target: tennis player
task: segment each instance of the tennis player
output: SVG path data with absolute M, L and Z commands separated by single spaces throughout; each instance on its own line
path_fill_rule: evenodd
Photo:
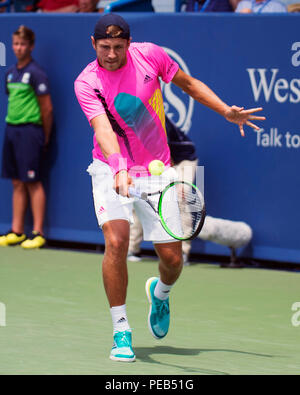
M 159 77 L 166 83 L 173 82 L 196 100 L 205 105 L 239 126 L 241 135 L 244 136 L 243 125 L 248 125 L 255 129 L 260 129 L 250 121 L 265 118 L 252 115 L 261 108 L 246 110 L 236 106 L 230 107 L 220 99 L 203 83 L 185 74 L 163 49 L 153 43 L 131 43 L 130 28 L 123 18 L 114 14 L 106 14 L 98 21 L 91 39 L 97 58 L 84 69 L 75 81 L 75 92 L 81 107 L 94 131 L 93 163 L 89 167 L 88 171 L 92 178 L 95 209 L 99 224 L 103 231 L 105 240 L 105 252 L 102 267 L 104 285 L 109 303 L 113 326 L 114 341 L 110 356 L 112 360 L 131 362 L 135 360 L 135 354 L 132 347 L 132 334 L 126 311 L 126 296 L 128 280 L 127 264 L 126 260 L 129 241 L 129 226 L 132 220 L 132 211 L 133 205 L 143 227 L 144 239 L 153 241 L 159 260 L 159 278 L 153 277 L 146 282 L 146 290 L 150 305 L 148 324 L 151 334 L 158 339 L 164 338 L 168 332 L 170 319 L 169 294 L 172 287 L 180 275 L 182 268 L 182 243 L 171 238 L 164 230 L 152 209 L 142 200 L 135 201 L 129 197 L 129 186 L 133 184 L 145 192 L 156 190 L 159 177 L 150 175 L 147 169 L 150 162 L 155 159 L 161 160 L 165 165 L 162 182 L 167 184 L 175 179 L 174 169 L 170 167 L 170 152 L 167 144 L 164 109 Z

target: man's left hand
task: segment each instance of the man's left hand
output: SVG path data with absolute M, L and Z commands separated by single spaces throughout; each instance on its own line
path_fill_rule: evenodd
M 228 121 L 238 124 L 242 138 L 243 137 L 245 136 L 244 129 L 244 124 L 251 127 L 255 130 L 260 130 L 260 128 L 256 125 L 251 122 L 253 120 L 263 120 L 267 119 L 263 116 L 252 115 L 252 114 L 262 110 L 262 107 L 249 109 L 250 110 L 245 110 L 244 107 L 238 107 L 234 105 L 234 106 L 230 107 L 228 111 L 226 112 L 225 117 Z

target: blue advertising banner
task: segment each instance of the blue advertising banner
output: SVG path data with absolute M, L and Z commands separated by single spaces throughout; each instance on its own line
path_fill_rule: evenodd
M 266 121 L 259 124 L 262 128 L 258 133 L 246 126 L 246 136 L 242 139 L 237 126 L 229 123 L 219 115 L 194 101 L 172 84 L 162 86 L 165 102 L 165 111 L 195 142 L 200 165 L 205 167 L 205 196 L 208 214 L 215 217 L 247 222 L 253 230 L 253 238 L 249 247 L 239 253 L 254 258 L 287 261 L 300 263 L 300 216 L 298 206 L 300 191 L 300 183 L 297 171 L 300 167 L 300 126 L 299 121 L 300 105 L 300 43 L 299 30 L 300 16 L 295 14 L 281 15 L 255 15 L 141 14 L 123 14 L 131 25 L 133 41 L 151 41 L 163 47 L 179 64 L 183 70 L 204 82 L 228 104 L 249 108 L 262 106 Z M 0 16 L 0 147 L 3 142 L 7 101 L 5 93 L 5 72 L 15 60 L 11 47 L 11 35 L 21 23 L 31 28 L 36 32 L 36 43 L 33 56 L 49 75 L 55 116 L 55 126 L 48 159 L 48 172 L 45 183 L 48 197 L 46 228 L 47 237 L 51 239 L 97 243 L 103 243 L 103 237 L 97 226 L 93 205 L 90 176 L 85 172 L 91 160 L 92 140 L 92 131 L 74 95 L 73 83 L 79 73 L 95 56 L 90 40 L 98 15 L 64 15 L 12 14 Z M 11 213 L 11 181 L 0 179 L 0 233 L 10 229 Z M 228 255 L 229 250 L 219 245 L 198 239 L 193 242 L 193 252 Z

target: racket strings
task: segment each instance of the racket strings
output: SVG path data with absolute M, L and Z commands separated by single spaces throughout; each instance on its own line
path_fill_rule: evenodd
M 173 186 L 169 187 L 165 193 L 161 202 L 161 215 L 165 225 L 176 238 L 183 239 L 188 239 L 193 237 L 203 221 L 204 211 L 204 201 L 202 195 L 198 189 L 187 183 L 175 183 Z

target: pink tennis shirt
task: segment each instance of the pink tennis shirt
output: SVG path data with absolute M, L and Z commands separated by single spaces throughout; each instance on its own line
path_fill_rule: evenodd
M 121 68 L 115 71 L 109 71 L 99 66 L 97 59 L 89 64 L 81 73 L 75 81 L 75 92 L 80 105 L 89 121 L 102 114 L 106 114 L 114 131 L 117 135 L 122 157 L 127 159 L 127 169 L 148 169 L 148 164 L 155 159 L 161 160 L 166 167 L 170 167 L 170 153 L 167 140 L 163 102 L 159 78 L 168 83 L 172 80 L 179 67 L 177 63 L 169 57 L 161 47 L 151 43 L 131 43 L 127 55 L 127 63 Z M 94 142 L 93 157 L 108 164 L 94 135 Z M 148 170 L 144 174 L 141 171 L 140 175 L 149 175 Z

